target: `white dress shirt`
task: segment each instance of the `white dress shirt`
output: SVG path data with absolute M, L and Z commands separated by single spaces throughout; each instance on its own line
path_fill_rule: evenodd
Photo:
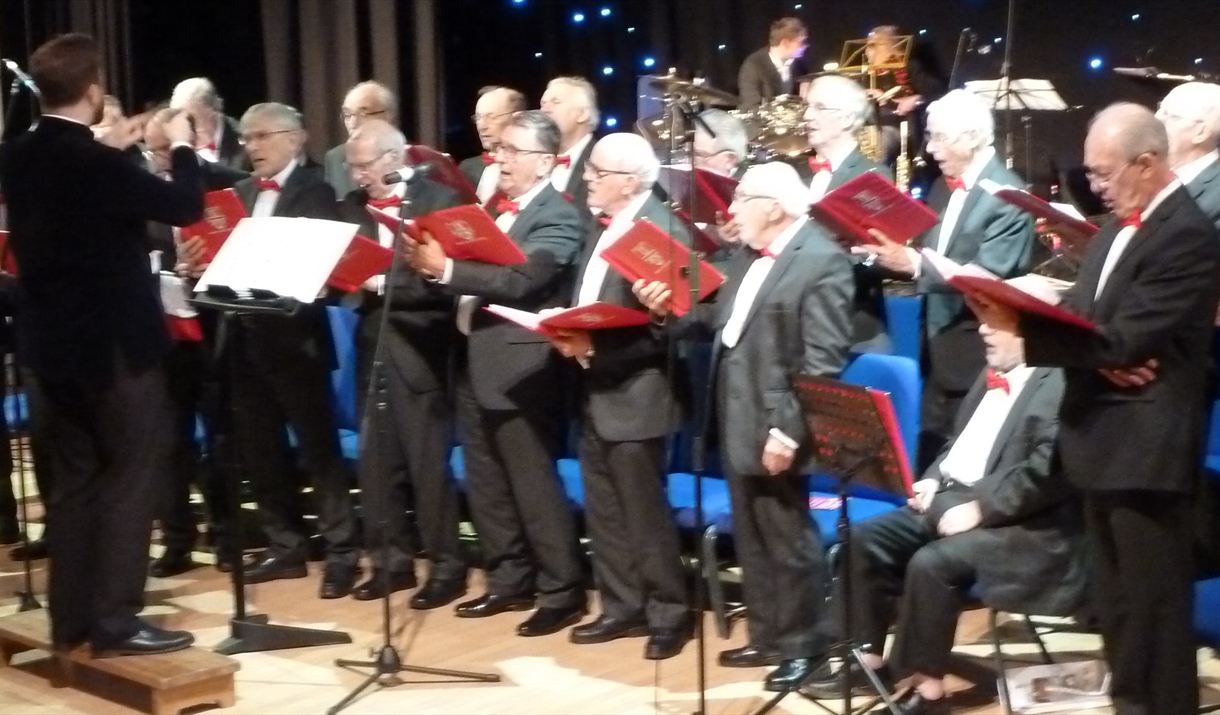
M 987 462 L 1004 423 L 1035 368 L 1020 366 L 1001 375 L 1009 382 L 1009 391 L 998 388 L 988 390 L 941 463 L 940 470 L 943 477 L 968 486 L 973 485 L 985 476 Z
M 1214 150 L 1207 154 L 1175 170 L 1175 173 L 1183 185 L 1188 185 L 1193 181 L 1208 167 L 1220 161 L 1220 151 Z
M 480 202 L 485 204 L 490 197 L 496 193 L 501 170 L 500 163 L 494 162 L 489 165 L 485 165 L 476 189 L 476 195 Z
M 221 145 L 226 124 L 222 116 L 218 121 L 211 143 L 214 148 L 204 147 L 196 150 L 197 155 L 202 159 L 209 162 L 214 163 L 219 161 L 219 148 Z
M 791 66 L 792 60 L 785 61 L 778 58 L 773 50 L 768 51 L 769 57 L 779 73 L 782 81 L 786 89 L 791 80 Z
M 932 245 L 926 246 L 941 255 L 946 255 L 951 239 L 959 221 L 968 194 L 978 181 L 983 170 L 996 153 L 993 147 L 985 147 L 976 154 L 960 178 L 964 184 L 965 189 L 955 189 L 952 193 L 940 220 L 940 229 Z M 915 268 L 914 275 L 917 279 L 922 271 L 922 261 L 917 249 L 908 246 L 907 251 Z
M 255 202 L 250 213 L 251 217 L 268 217 L 272 216 L 281 193 L 279 190 L 264 190 L 258 192 Z M 276 182 L 281 189 L 297 166 L 297 159 L 292 159 L 285 168 L 275 175 L 271 180 Z
M 737 344 L 743 331 L 746 319 L 761 287 L 775 262 L 775 258 L 760 255 L 750 265 L 735 296 L 730 315 L 721 334 L 721 341 L 724 347 L 731 349 Z M 777 236 L 768 249 L 777 256 L 783 251 L 806 221 L 806 217 L 801 217 Z
M 809 186 L 810 193 L 809 197 L 810 203 L 817 202 L 825 196 L 832 178 L 832 172 L 838 169 L 855 150 L 857 145 L 853 144 L 848 145 L 836 151 L 829 151 L 824 155 L 819 154 L 819 158 L 829 162 L 832 170 L 821 170 L 814 174 Z
M 601 257 L 601 253 L 623 235 L 634 225 L 636 217 L 651 194 L 649 190 L 636 197 L 614 216 L 599 238 L 597 243 L 585 268 L 577 296 L 576 305 L 586 305 L 597 301 L 610 266 L 608 262 Z
M 1094 300 L 1099 299 L 1114 268 L 1132 239 L 1139 230 L 1134 226 L 1125 226 L 1118 232 L 1108 252 L 1100 274 Z M 1153 198 L 1141 212 L 1141 217 L 1144 222 L 1152 215 L 1166 197 L 1183 184 L 1175 179 Z
M 565 152 L 561 153 L 559 157 L 568 157 L 570 161 L 569 166 L 556 165 L 551 175 L 551 183 L 559 192 L 566 192 L 573 168 L 582 155 L 585 149 L 592 140 L 592 133 L 577 142 Z
M 380 222 L 375 222 L 378 233 L 378 241 L 381 246 L 393 249 L 395 240 L 395 231 Z M 384 294 L 386 276 L 379 274 L 369 278 L 364 284 L 364 288 L 375 291 L 380 295 Z M 405 201 L 407 183 L 399 183 L 394 185 L 390 195 Z M 395 217 L 400 217 L 403 206 L 391 207 L 380 209 L 383 213 Z

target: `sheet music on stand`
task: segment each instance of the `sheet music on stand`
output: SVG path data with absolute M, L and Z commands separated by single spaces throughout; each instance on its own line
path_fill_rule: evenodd
M 307 303 L 315 301 L 358 230 L 357 224 L 318 219 L 279 217 L 243 218 L 237 225 L 195 287 L 196 293 L 206 293 L 210 286 L 223 286 L 239 294 L 261 291 Z
M 1002 111 L 1067 111 L 1069 107 L 1049 80 L 1035 79 L 1016 79 L 1007 82 L 1002 78 L 995 80 L 978 80 L 965 82 L 966 89 L 988 101 L 995 110 Z

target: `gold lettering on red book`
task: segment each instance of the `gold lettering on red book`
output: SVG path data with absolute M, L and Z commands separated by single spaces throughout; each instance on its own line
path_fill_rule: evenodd
M 205 211 L 204 218 L 209 225 L 215 230 L 224 230 L 227 226 L 227 222 L 222 211 L 215 207 L 205 207 Z
M 463 220 L 457 220 L 446 223 L 446 229 L 464 243 L 471 243 L 483 240 L 483 237 L 479 236 L 471 225 L 467 222 Z

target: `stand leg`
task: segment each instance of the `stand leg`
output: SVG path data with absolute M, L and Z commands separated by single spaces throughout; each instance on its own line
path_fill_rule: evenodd
M 24 456 L 19 446 L 12 462 L 18 475 L 18 491 L 22 528 L 23 559 L 23 588 L 15 593 L 19 603 L 18 612 L 25 612 L 41 609 L 42 605 L 33 593 L 30 539 L 29 534 L 28 496 L 26 492 L 26 478 L 27 474 Z M 7 385 L 11 388 L 6 392 L 13 396 L 15 412 L 15 427 L 19 427 L 24 420 L 27 439 L 32 454 L 32 421 L 29 417 L 28 410 L 22 407 L 23 388 L 19 364 L 18 366 L 15 352 L 8 356 L 7 361 L 8 376 Z M 44 522 L 47 495 L 41 495 L 44 501 Z M 10 440 L 16 431 L 10 429 Z M 26 404 L 28 409 L 29 397 L 25 396 Z M 5 446 L 12 451 L 12 444 Z
M 231 635 L 215 647 L 216 652 L 225 655 L 328 645 L 348 644 L 352 642 L 350 635 L 345 632 L 268 624 L 266 615 L 254 615 L 239 620 L 235 618 L 230 621 Z

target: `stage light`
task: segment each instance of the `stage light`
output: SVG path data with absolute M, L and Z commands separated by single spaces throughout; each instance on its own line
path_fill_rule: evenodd
M 613 128 L 617 127 L 618 121 L 616 118 L 611 116 L 605 119 L 605 125 L 609 128 Z
M 804 6 L 800 3 L 798 3 L 794 5 L 794 9 L 797 10 L 801 10 Z
M 636 29 L 635 27 L 628 27 L 627 30 L 628 33 L 634 33 Z
M 611 9 L 608 7 L 602 7 L 599 14 L 603 17 L 609 17 L 611 14 Z
M 722 51 L 726 49 L 727 45 L 723 44 L 719 44 L 721 45 L 718 45 L 718 50 Z
M 534 55 L 535 58 L 541 58 L 543 57 L 543 53 L 541 52 L 536 52 Z
M 609 66 L 604 66 L 602 69 L 602 74 L 606 76 L 611 76 L 614 72 L 613 67 Z
M 918 32 L 918 34 L 922 35 L 926 35 L 927 34 L 927 30 L 925 29 L 920 29 Z
M 912 198 L 917 200 L 922 197 L 922 188 L 918 186 L 913 186 L 910 190 L 910 194 Z
M 1198 57 L 1200 58 L 1195 58 L 1194 63 L 1195 64 L 1201 64 L 1203 61 L 1203 57 Z
M 1103 60 L 1099 57 L 1093 57 L 1089 62 L 1089 67 L 1094 70 L 1098 70 L 1102 68 L 1104 64 Z
M 832 72 L 837 70 L 840 66 L 838 62 L 828 62 L 823 65 L 823 70 L 827 72 Z
M 513 5 L 523 5 L 525 2 L 525 0 L 512 0 Z
M 1001 44 L 1003 40 L 1003 38 L 999 37 L 995 37 L 993 41 L 993 44 Z
M 654 67 L 655 63 L 655 59 L 651 57 L 644 58 L 642 63 L 645 68 L 650 68 Z
M 572 18 L 573 22 L 578 24 L 583 23 L 585 19 L 585 15 L 582 12 L 578 12 L 573 14 Z
M 1131 15 L 1131 20 L 1133 21 L 1137 21 L 1141 18 L 1141 14 L 1137 13 Z

